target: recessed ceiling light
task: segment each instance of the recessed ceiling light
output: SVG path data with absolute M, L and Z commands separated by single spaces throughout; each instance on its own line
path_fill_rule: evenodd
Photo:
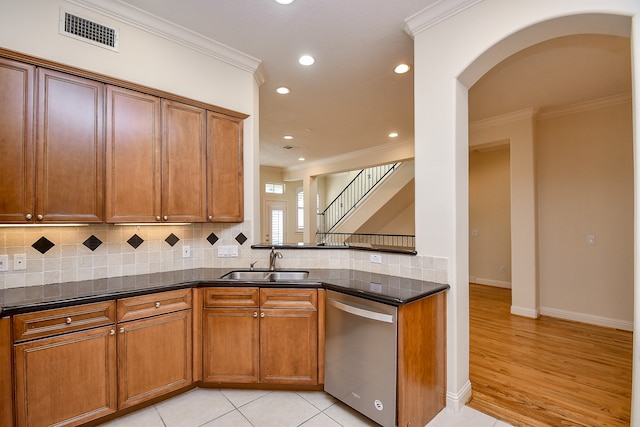
M 392 138 L 394 138 L 398 137 L 398 133 L 396 132 L 390 132 L 388 136 Z
M 285 138 L 283 139 L 289 140 L 293 139 L 293 136 L 289 135 L 286 135 L 282 137 Z
M 410 70 L 410 66 L 407 64 L 399 64 L 394 68 L 394 72 L 398 74 L 403 74 L 409 71 Z
M 278 87 L 276 90 L 277 93 L 282 94 L 286 94 L 290 93 L 290 89 L 286 87 L 282 86 L 284 87 Z
M 304 55 L 299 58 L 299 63 L 302 65 L 308 66 L 313 64 L 315 61 L 315 60 L 312 56 L 308 55 Z
M 303 157 L 298 158 L 299 161 L 303 161 L 306 159 Z
M 285 5 L 292 3 L 295 0 L 276 0 L 277 3 Z

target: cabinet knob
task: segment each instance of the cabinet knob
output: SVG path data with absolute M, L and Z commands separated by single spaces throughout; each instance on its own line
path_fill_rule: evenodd
M 265 317 L 265 313 L 263 312 L 261 312 L 260 315 L 261 318 L 264 318 Z
M 109 334 L 111 335 L 115 335 L 115 330 L 113 329 L 111 329 Z
M 122 326 L 119 330 L 119 334 L 120 332 L 121 334 L 125 332 L 125 328 L 123 327 Z
M 209 220 L 212 220 L 213 218 L 212 214 L 211 216 L 210 214 L 208 217 Z
M 168 216 L 164 215 L 166 216 L 163 216 L 163 220 L 166 221 L 168 220 Z
M 257 312 L 254 312 L 253 317 L 256 318 L 257 318 L 258 314 Z
M 28 213 L 30 214 L 26 214 L 26 220 L 31 220 L 32 218 L 32 214 Z
M 159 302 L 155 302 L 155 308 L 159 308 L 161 305 L 161 303 Z
M 38 216 L 37 214 L 37 219 L 38 221 L 42 221 L 43 219 L 43 215 L 39 214 Z
M 72 319 L 69 317 L 67 317 L 65 321 L 66 324 L 70 324 L 72 323 Z
M 155 220 L 156 218 L 156 221 L 160 221 L 161 219 L 161 217 L 160 216 L 156 216 Z

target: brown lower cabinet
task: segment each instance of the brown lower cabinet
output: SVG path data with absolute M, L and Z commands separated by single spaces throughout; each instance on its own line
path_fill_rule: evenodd
M 191 288 L 141 296 L 111 301 L 17 315 L 13 317 L 15 390 L 15 426 L 77 426 L 148 400 L 188 386 L 192 383 L 192 333 Z
M 15 394 L 16 410 L 16 425 L 33 427 L 57 425 L 74 426 L 115 412 L 117 408 L 116 393 L 116 340 L 114 326 L 107 326 L 78 332 L 21 343 L 14 346 L 14 354 L 16 378 Z
M 312 385 L 318 384 L 318 291 L 314 289 L 239 288 L 210 288 L 204 290 L 203 333 L 203 378 L 204 382 L 223 383 L 266 383 Z

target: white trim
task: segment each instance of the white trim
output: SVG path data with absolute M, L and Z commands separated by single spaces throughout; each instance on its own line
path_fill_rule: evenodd
M 241 69 L 252 73 L 258 84 L 264 83 L 264 73 L 260 66 L 260 60 L 209 38 L 139 9 L 120 2 L 106 2 L 102 0 L 67 0 L 68 2 L 87 9 L 168 40 Z
M 533 309 L 522 307 L 520 307 L 512 305 L 510 310 L 511 314 L 530 318 L 536 319 L 540 316 L 540 312 L 539 309 Z
M 471 398 L 472 394 L 472 387 L 471 383 L 468 379 L 467 382 L 463 386 L 457 393 L 447 392 L 446 397 L 446 407 L 453 410 L 453 411 L 458 412 L 462 409 Z
M 453 16 L 478 3 L 483 0 L 437 0 L 434 3 L 409 17 L 405 19 L 402 29 L 412 38 L 421 32 Z
M 587 314 L 545 307 L 541 307 L 540 311 L 542 315 L 568 320 L 617 329 L 628 331 L 633 331 L 633 322 L 619 319 L 615 319 Z
M 469 277 L 469 282 L 477 284 L 497 287 L 510 289 L 512 288 L 512 284 L 511 282 L 501 281 L 490 279 L 471 277 Z
M 558 117 L 581 112 L 604 108 L 626 103 L 631 103 L 632 100 L 631 93 L 624 93 L 607 97 L 558 107 L 552 108 L 547 108 L 542 110 L 537 118 L 540 120 Z
M 498 126 L 517 121 L 534 118 L 537 113 L 537 109 L 533 108 L 528 108 L 484 119 L 479 120 L 469 123 L 469 130 L 471 131 Z

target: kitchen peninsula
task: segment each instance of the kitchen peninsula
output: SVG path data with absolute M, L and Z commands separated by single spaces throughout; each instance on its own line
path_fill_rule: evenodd
M 447 285 L 347 269 L 311 269 L 307 279 L 278 281 L 244 281 L 220 279 L 230 269 L 202 268 L 179 271 L 47 285 L 0 291 L 0 367 L 3 373 L 0 385 L 5 425 L 74 425 L 117 417 L 123 409 L 136 408 L 195 387 L 237 386 L 261 388 L 322 389 L 324 380 L 324 324 L 325 290 L 329 289 L 398 307 L 398 425 L 424 425 L 444 407 L 446 389 L 445 310 Z M 243 341 L 256 334 L 255 360 L 247 360 L 247 366 L 258 374 L 256 378 L 227 374 L 241 365 L 220 363 L 208 356 L 213 353 L 223 354 L 215 339 L 226 331 Z M 66 372 L 63 380 L 73 385 L 69 393 L 86 398 L 73 405 L 49 392 L 50 376 L 60 379 L 59 372 Z M 159 367 L 155 379 L 136 378 L 137 364 Z M 296 372 L 282 372 L 282 366 L 268 362 L 275 357 L 267 351 L 277 352 L 277 360 L 292 358 L 285 368 Z M 275 333 L 268 332 L 271 324 L 287 331 L 286 343 Z M 248 326 L 246 335 L 243 329 L 234 329 L 238 325 Z M 50 396 L 48 400 L 38 400 L 39 394 Z M 15 387 L 14 406 L 10 395 Z M 88 369 L 91 373 L 91 381 L 86 381 Z M 235 344 L 226 340 L 225 348 Z M 225 375 L 214 374 L 221 369 Z

